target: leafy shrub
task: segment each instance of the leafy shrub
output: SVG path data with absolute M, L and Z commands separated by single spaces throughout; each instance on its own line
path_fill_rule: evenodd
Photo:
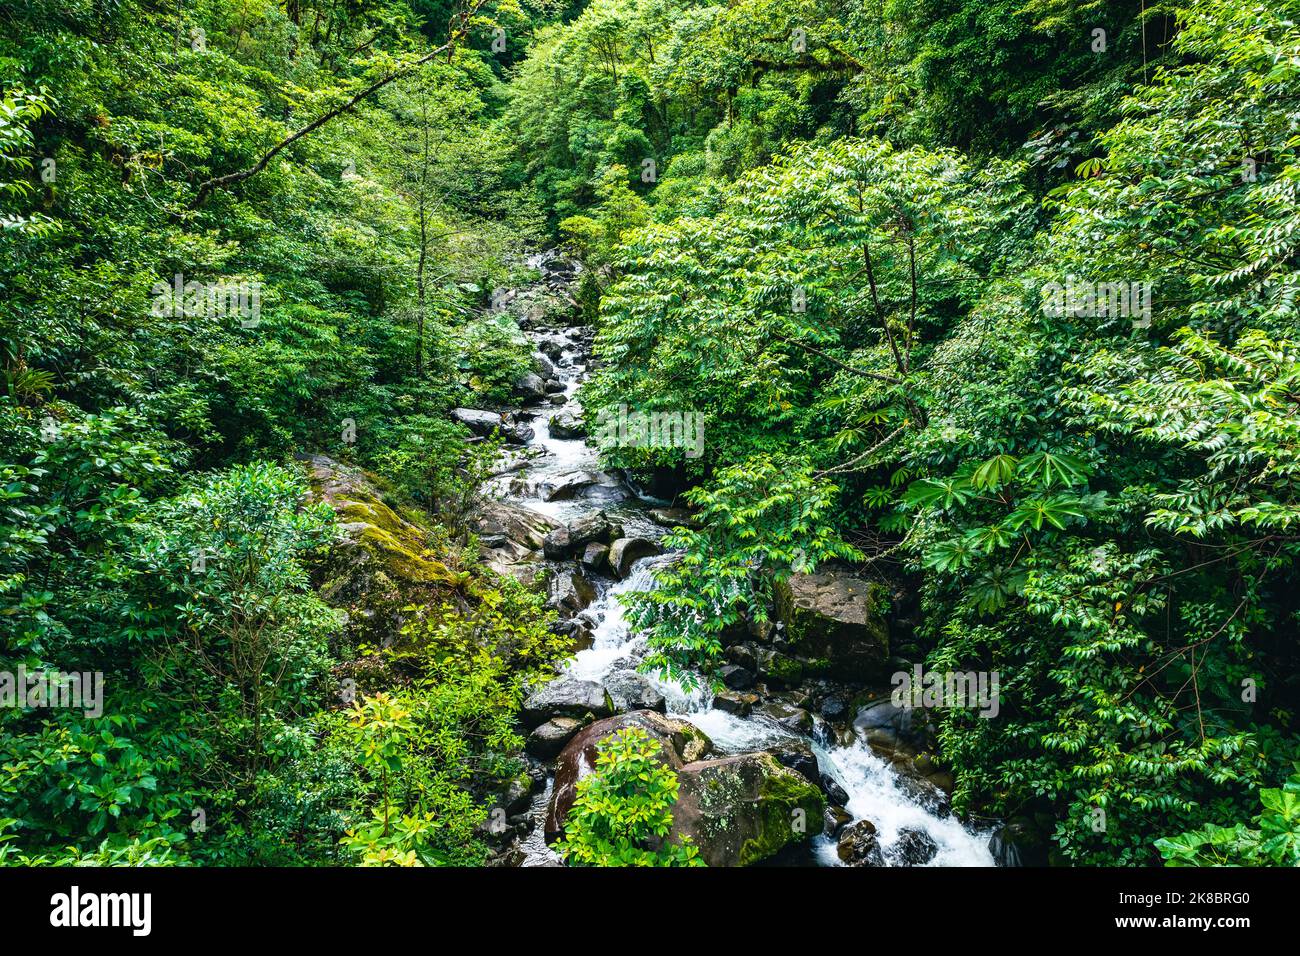
M 571 866 L 705 866 L 688 837 L 677 843 L 664 841 L 673 823 L 671 808 L 678 795 L 677 775 L 659 760 L 659 746 L 641 729 L 627 728 L 598 743 L 595 770 L 578 782 L 575 800 L 565 820 L 565 837 L 554 847 Z

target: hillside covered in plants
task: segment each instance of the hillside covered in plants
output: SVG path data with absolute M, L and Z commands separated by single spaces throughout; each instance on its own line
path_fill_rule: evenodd
M 1300 864 L 1300 2 L 1042 0 L 59 0 L 0 3 L 0 858 L 6 865 L 817 865 L 1292 866 Z

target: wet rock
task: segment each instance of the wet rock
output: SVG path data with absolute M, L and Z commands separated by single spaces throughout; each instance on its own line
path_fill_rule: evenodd
M 744 643 L 738 643 L 727 648 L 724 655 L 728 661 L 750 671 L 758 671 L 758 658 L 755 645 Z
M 558 573 L 550 579 L 548 605 L 557 609 L 566 611 L 572 614 L 582 610 L 592 603 L 596 596 L 596 591 L 594 587 L 580 571 Z
M 869 820 L 860 820 L 841 829 L 837 845 L 837 855 L 846 866 L 881 867 L 885 865 L 884 856 L 879 844 L 876 827 Z
M 679 526 L 695 527 L 698 523 L 690 511 L 684 508 L 661 507 L 649 509 L 647 513 L 648 517 L 657 524 L 663 527 L 671 528 Z
M 474 435 L 481 437 L 488 437 L 498 431 L 502 440 L 508 443 L 524 445 L 535 436 L 534 430 L 528 425 L 515 422 L 508 417 L 497 412 L 465 408 L 455 408 L 450 412 L 453 419 L 467 426 Z
M 557 379 L 553 379 L 545 382 L 545 391 L 549 397 L 553 399 L 557 395 L 562 395 L 565 391 L 565 384 L 561 381 Z
M 610 716 L 613 712 L 613 704 L 608 693 L 599 684 L 574 678 L 559 678 L 548 683 L 533 692 L 525 701 L 520 713 L 520 718 L 525 727 L 532 728 L 556 717 L 584 718 L 590 715 L 597 718 Z
M 500 804 L 508 816 L 518 815 L 528 809 L 531 803 L 532 794 L 538 789 L 538 783 L 528 773 L 521 773 L 510 779 L 501 797 Z
M 556 761 L 554 784 L 544 826 L 545 839 L 550 843 L 562 836 L 564 819 L 574 802 L 577 781 L 594 770 L 598 742 L 626 728 L 635 727 L 645 731 L 659 746 L 658 759 L 673 770 L 677 770 L 712 753 L 712 743 L 704 733 L 688 722 L 647 710 L 633 712 L 598 721 L 584 728 L 570 740 Z
M 933 860 L 938 853 L 938 847 L 935 841 L 924 831 L 914 828 L 901 828 L 898 840 L 891 849 L 891 855 L 899 864 L 907 866 L 922 866 Z
M 825 811 L 823 833 L 827 836 L 833 838 L 841 829 L 852 821 L 852 817 L 843 807 L 828 805 Z
M 589 486 L 597 484 L 602 478 L 599 474 L 589 471 L 576 471 L 547 478 L 536 485 L 536 493 L 545 501 L 569 500 L 577 496 L 580 491 Z
M 770 753 L 757 752 L 689 763 L 678 772 L 679 796 L 673 807 L 673 825 L 668 839 L 674 842 L 689 836 L 709 866 L 746 866 L 762 861 L 786 847 L 811 838 L 818 829 L 826 802 L 820 790 L 796 773 L 780 765 Z
M 529 372 L 517 381 L 513 388 L 513 393 L 525 402 L 540 401 L 546 398 L 545 384 L 542 378 L 535 373 Z
M 837 804 L 844 805 L 848 803 L 850 798 L 848 793 L 844 789 L 833 777 L 824 773 L 819 775 L 819 781 L 820 785 L 830 800 Z
M 889 652 L 887 623 L 876 608 L 883 593 L 880 586 L 837 570 L 814 574 L 795 574 L 775 588 L 778 618 L 784 625 L 785 636 L 794 654 L 806 660 L 824 661 L 830 672 L 843 679 L 864 680 L 879 677 Z
M 551 416 L 548 420 L 550 433 L 552 437 L 560 439 L 580 439 L 586 435 L 586 427 L 582 420 L 570 411 L 563 411 Z
M 525 746 L 526 752 L 539 759 L 548 760 L 558 755 L 570 739 L 584 726 L 591 721 L 585 717 L 575 718 L 561 716 L 553 718 L 533 729 L 526 739 Z
M 814 728 L 811 714 L 807 711 L 779 701 L 769 701 L 756 708 L 756 712 L 764 715 L 770 718 L 780 725 L 798 733 L 806 735 L 810 734 Z
M 478 523 L 479 534 L 504 534 L 508 540 L 520 544 L 529 549 L 536 550 L 543 548 L 545 537 L 549 532 L 560 527 L 558 522 L 529 509 L 499 501 L 489 501 L 482 506 Z
M 742 717 L 749 716 L 754 706 L 758 704 L 761 698 L 757 694 L 733 691 L 722 691 L 715 695 L 713 705 L 716 709 Z
M 794 687 L 804 679 L 804 665 L 802 661 L 790 655 L 766 648 L 759 648 L 756 653 L 759 675 L 769 684 L 777 688 Z
M 927 712 L 922 708 L 905 708 L 895 705 L 889 697 L 885 697 L 861 708 L 854 719 L 853 730 L 876 750 L 891 752 L 902 748 L 917 751 L 924 749 L 930 741 L 930 726 Z
M 781 765 L 798 773 L 811 783 L 820 785 L 820 774 L 816 757 L 809 743 L 800 738 L 789 738 L 767 748 L 766 751 L 774 756 Z
M 582 554 L 580 562 L 585 569 L 593 573 L 606 573 L 609 568 L 608 560 L 609 546 L 597 542 L 587 545 Z
M 755 680 L 752 672 L 735 664 L 729 664 L 718 669 L 717 676 L 728 689 L 741 691 L 751 689 Z
M 831 694 L 824 698 L 818 711 L 825 720 L 835 722 L 846 720 L 852 714 L 848 697 L 836 694 Z
M 533 353 L 532 359 L 540 375 L 545 379 L 551 379 L 555 377 L 556 373 L 555 367 L 550 358 L 539 350 Z
M 1045 828 L 1040 827 L 1030 816 L 1014 817 L 994 832 L 987 847 L 999 866 L 1047 866 L 1049 862 L 1049 843 Z
M 913 772 L 908 772 L 908 767 L 895 765 L 899 772 L 896 777 L 899 789 L 907 794 L 912 801 L 921 806 L 937 817 L 945 818 L 951 814 L 950 798 L 945 791 L 925 777 L 918 776 Z
M 620 579 L 626 578 L 630 573 L 635 563 L 643 558 L 664 553 L 658 543 L 649 539 L 637 537 L 616 539 L 610 546 L 609 561 L 611 567 Z
M 666 702 L 663 696 L 646 677 L 633 671 L 616 671 L 604 678 L 604 685 L 614 703 L 616 710 L 620 712 L 643 710 L 649 710 L 662 712 L 666 710 Z
M 611 523 L 602 511 L 573 520 L 566 526 L 547 533 L 543 546 L 546 557 L 557 560 L 582 551 L 589 544 L 595 542 L 607 543 L 622 535 L 621 526 Z

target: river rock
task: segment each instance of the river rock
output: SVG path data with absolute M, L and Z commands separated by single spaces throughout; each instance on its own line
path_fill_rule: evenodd
M 812 733 L 813 727 L 812 716 L 807 710 L 776 700 L 766 702 L 756 708 L 756 712 L 768 717 L 783 727 L 801 734 L 807 735 Z
M 880 867 L 885 865 L 884 856 L 879 844 L 876 827 L 869 820 L 860 820 L 841 829 L 837 845 L 837 856 L 847 866 L 870 867 Z
M 754 676 L 752 672 L 740 666 L 733 664 L 728 664 L 718 669 L 717 676 L 728 689 L 741 691 L 748 690 L 754 686 Z
M 853 726 L 854 732 L 884 756 L 890 756 L 900 749 L 913 753 L 924 749 L 930 741 L 931 734 L 928 713 L 922 708 L 905 708 L 895 705 L 890 697 L 886 697 L 861 707 L 854 719 Z
M 608 559 L 609 549 L 607 545 L 596 542 L 586 546 L 580 559 L 581 565 L 587 570 L 593 573 L 603 573 L 608 570 Z
M 844 808 L 828 804 L 824 814 L 824 821 L 823 834 L 833 838 L 841 829 L 852 821 L 852 817 Z
M 625 579 L 630 573 L 635 563 L 643 558 L 664 553 L 658 543 L 646 538 L 632 537 L 616 539 L 610 546 L 609 563 L 615 574 L 621 579 Z
M 550 416 L 548 423 L 550 434 L 553 438 L 568 440 L 581 439 L 587 432 L 581 419 L 569 411 L 562 411 Z
M 450 412 L 453 419 L 467 426 L 474 435 L 487 438 L 497 431 L 506 443 L 524 445 L 535 436 L 534 430 L 526 424 L 517 423 L 498 412 L 465 408 L 455 408 Z
M 545 839 L 550 843 L 562 836 L 564 819 L 576 798 L 576 783 L 594 769 L 597 743 L 625 728 L 635 727 L 645 731 L 659 746 L 659 759 L 672 770 L 677 770 L 712 753 L 712 743 L 705 734 L 689 722 L 669 717 L 654 711 L 635 711 L 598 721 L 584 728 L 570 740 L 556 761 L 554 784 L 544 826 Z
M 557 756 L 572 737 L 590 721 L 586 717 L 578 718 L 559 716 L 551 719 L 534 728 L 528 736 L 525 743 L 525 751 L 539 759 L 548 760 Z
M 661 526 L 669 528 L 680 526 L 693 527 L 697 526 L 698 522 L 689 510 L 684 508 L 662 507 L 649 509 L 646 514 L 652 521 Z
M 576 497 L 578 493 L 587 487 L 596 484 L 601 480 L 601 476 L 591 471 L 576 471 L 547 478 L 536 485 L 536 492 L 546 501 L 570 500 Z
M 400 513 L 384 501 L 372 477 L 360 469 L 319 454 L 299 457 L 308 476 L 311 499 L 327 503 L 335 510 L 342 536 L 331 548 L 318 574 L 317 592 L 327 603 L 346 612 L 348 634 L 356 643 L 367 642 L 386 647 L 400 640 L 401 628 L 415 616 L 411 608 L 446 599 L 446 595 L 466 583 L 468 575 L 450 568 L 433 552 L 433 540 L 425 527 L 416 523 L 417 514 Z
M 548 606 L 574 614 L 590 605 L 596 596 L 596 589 L 579 570 L 556 573 L 550 580 Z
M 816 757 L 809 743 L 800 738 L 788 738 L 767 748 L 766 751 L 774 756 L 781 765 L 798 773 L 811 783 L 820 785 L 820 773 Z
M 784 625 L 785 637 L 793 654 L 801 658 L 823 662 L 833 676 L 853 680 L 867 680 L 879 677 L 889 652 L 887 623 L 876 608 L 883 594 L 882 586 L 839 571 L 828 571 L 815 574 L 796 574 L 776 587 L 777 617 Z
M 892 846 L 890 855 L 896 863 L 907 866 L 922 866 L 932 861 L 938 853 L 938 845 L 927 833 L 919 829 L 907 827 L 900 830 L 897 842 Z
M 742 717 L 749 716 L 755 706 L 762 700 L 757 694 L 728 690 L 717 693 L 714 697 L 713 705 L 716 709 Z
M 550 379 L 555 377 L 556 372 L 555 367 L 550 358 L 540 351 L 533 352 L 532 359 L 540 375 L 545 379 Z
M 543 548 L 546 534 L 560 527 L 559 523 L 544 515 L 526 508 L 499 501 L 488 501 L 479 509 L 478 530 L 481 535 L 502 534 L 510 541 L 515 542 L 531 550 L 539 550 Z
M 513 393 L 525 402 L 539 401 L 546 397 L 545 384 L 542 378 L 537 373 L 529 372 L 520 378 L 513 387 Z
M 589 544 L 595 542 L 609 542 L 617 536 L 621 537 L 621 526 L 612 524 L 603 512 L 597 512 L 571 521 L 568 525 L 554 530 L 547 534 L 544 540 L 543 549 L 546 557 L 555 560 L 559 560 L 581 551 Z
M 1042 827 L 1030 816 L 1019 816 L 1012 819 L 995 831 L 989 840 L 988 849 L 999 866 L 1047 866 L 1049 862 L 1049 828 Z
M 823 773 L 819 775 L 819 784 L 830 800 L 839 805 L 845 805 L 849 802 L 850 796 L 839 783 L 833 777 L 828 774 Z
M 614 703 L 615 709 L 620 712 L 647 710 L 662 712 L 666 710 L 666 702 L 663 696 L 651 683 L 648 678 L 634 671 L 615 671 L 604 678 L 604 685 Z
M 536 690 L 526 699 L 520 713 L 520 718 L 525 727 L 532 728 L 556 717 L 584 718 L 588 715 L 598 718 L 610 716 L 613 712 L 613 704 L 608 693 L 599 684 L 574 678 L 560 678 L 549 682 Z
M 678 772 L 679 796 L 673 807 L 673 824 L 669 838 L 673 842 L 689 836 L 709 866 L 745 866 L 760 862 L 788 846 L 811 838 L 820 828 L 826 802 L 820 790 L 798 774 L 782 766 L 770 753 L 757 752 L 689 763 Z

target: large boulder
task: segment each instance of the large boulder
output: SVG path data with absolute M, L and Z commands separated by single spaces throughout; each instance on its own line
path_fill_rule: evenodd
M 643 558 L 663 553 L 661 546 L 653 540 L 639 537 L 618 538 L 611 544 L 608 559 L 611 567 L 620 580 L 625 578 L 630 574 L 635 563 Z
M 560 527 L 559 523 L 544 515 L 526 508 L 500 501 L 488 501 L 481 507 L 478 528 L 481 536 L 500 535 L 531 550 L 539 550 L 543 548 L 545 537 L 548 533 Z
M 675 842 L 689 836 L 709 866 L 746 866 L 760 862 L 792 844 L 804 841 L 821 831 L 826 802 L 821 790 L 797 773 L 781 765 L 771 753 L 757 752 L 689 763 L 678 772 L 679 796 L 672 809 L 674 823 L 668 839 Z
M 793 653 L 841 679 L 869 680 L 880 676 L 889 654 L 888 627 L 877 608 L 882 595 L 882 586 L 838 570 L 814 574 L 795 574 L 776 588 L 777 615 L 784 624 L 786 639 Z
M 553 438 L 562 439 L 580 439 L 586 435 L 586 427 L 582 420 L 570 411 L 561 411 L 551 416 L 548 421 L 550 434 Z
M 514 384 L 513 393 L 525 402 L 539 401 L 545 398 L 546 394 L 544 381 L 537 373 L 529 372 L 524 375 Z
M 590 471 L 576 471 L 548 478 L 538 483 L 536 489 L 538 495 L 548 502 L 573 499 L 582 490 L 601 481 L 601 475 Z
M 439 591 L 444 595 L 464 585 L 469 575 L 453 570 L 435 556 L 428 531 L 417 521 L 418 515 L 404 516 L 384 502 L 373 478 L 361 470 L 319 454 L 300 458 L 307 472 L 312 500 L 327 502 L 337 514 L 342 537 L 330 550 L 329 557 L 317 574 L 317 591 L 327 603 L 346 612 L 349 632 L 356 643 L 369 642 L 389 647 L 414 613 L 409 608 L 434 602 Z
M 766 748 L 767 752 L 773 755 L 781 765 L 798 773 L 811 783 L 820 784 L 821 775 L 815 754 L 810 744 L 805 739 L 790 737 Z
M 571 521 L 567 526 L 553 530 L 546 535 L 543 544 L 545 556 L 555 561 L 583 551 L 587 545 L 596 542 L 608 543 L 621 535 L 621 526 L 612 524 L 604 513 L 599 511 Z
M 534 437 L 534 430 L 528 425 L 514 422 L 510 416 L 491 411 L 458 407 L 451 410 L 452 418 L 469 428 L 472 433 L 479 437 L 487 437 L 498 431 L 505 442 L 516 444 L 525 444 Z
M 577 782 L 594 769 L 598 744 L 607 737 L 627 728 L 640 728 L 659 744 L 659 759 L 672 770 L 677 770 L 712 753 L 712 743 L 704 733 L 687 721 L 668 717 L 655 711 L 644 710 L 631 712 L 596 722 L 578 732 L 565 747 L 556 762 L 554 784 L 544 827 L 545 840 L 552 842 L 562 836 L 564 820 L 575 799 Z
M 590 605 L 596 596 L 596 589 L 580 571 L 568 571 L 555 574 L 549 582 L 549 591 L 548 606 L 569 614 L 575 614 Z
M 613 672 L 605 677 L 603 682 L 614 703 L 616 710 L 621 712 L 643 710 L 666 711 L 666 702 L 663 696 L 644 675 L 630 670 Z
M 560 716 L 551 719 L 534 728 L 526 739 L 525 748 L 528 753 L 540 759 L 549 760 L 557 756 L 572 737 L 589 721 L 586 717 L 578 718 Z
M 597 718 L 610 716 L 613 712 L 613 704 L 608 693 L 599 684 L 574 678 L 559 678 L 542 685 L 525 700 L 519 717 L 525 726 L 531 728 L 557 717 L 583 718 L 589 715 Z
M 853 722 L 853 731 L 883 756 L 892 757 L 896 751 L 913 752 L 925 749 L 931 740 L 931 727 L 928 712 L 923 708 L 905 708 L 895 705 L 890 697 L 884 697 L 862 707 L 858 712 Z

